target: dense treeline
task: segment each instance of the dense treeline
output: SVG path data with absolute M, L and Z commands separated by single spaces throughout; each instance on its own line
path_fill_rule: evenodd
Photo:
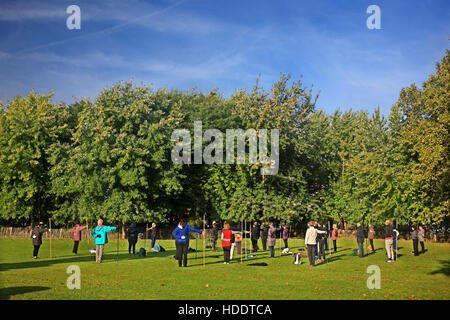
M 448 224 L 449 192 L 449 147 L 450 55 L 448 51 L 435 72 L 420 88 L 413 85 L 402 90 L 387 119 L 377 110 L 371 115 L 362 111 L 335 112 L 329 115 L 315 109 L 318 94 L 303 86 L 301 80 L 292 82 L 289 75 L 282 75 L 268 93 L 257 85 L 251 90 L 238 90 L 227 99 L 216 90 L 205 94 L 194 89 L 186 92 L 157 90 L 130 82 L 120 82 L 101 92 L 95 100 L 81 99 L 70 105 L 53 103 L 51 94 L 38 94 L 31 92 L 26 97 L 17 97 L 0 108 L 0 214 L 4 223 L 26 223 L 51 217 L 56 223 L 63 224 L 74 220 L 89 221 L 102 217 L 111 223 L 121 223 L 149 221 L 168 223 L 188 211 L 192 220 L 201 220 L 204 214 L 208 220 L 269 220 L 300 224 L 311 218 L 353 224 L 358 221 L 380 225 L 386 218 L 397 220 L 399 224 Z M 171 159 L 171 151 L 176 142 L 170 140 L 173 130 L 184 128 L 193 133 L 194 121 L 203 121 L 203 130 L 214 128 L 222 132 L 233 129 L 279 129 L 279 170 L 277 174 L 262 176 L 259 171 L 264 164 L 175 164 Z

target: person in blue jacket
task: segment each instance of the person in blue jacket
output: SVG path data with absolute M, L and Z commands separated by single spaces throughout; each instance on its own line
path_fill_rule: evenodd
M 183 261 L 183 266 L 187 268 L 187 253 L 189 245 L 189 231 L 198 233 L 203 234 L 203 232 L 192 227 L 186 224 L 186 219 L 181 219 L 177 227 L 173 230 L 173 235 L 175 239 L 176 249 L 176 258 L 178 261 L 179 267 L 181 267 Z
M 96 260 L 97 264 L 102 262 L 101 260 L 103 255 L 104 245 L 108 243 L 107 231 L 108 232 L 109 232 L 113 230 L 116 230 L 116 227 L 112 226 L 104 226 L 103 224 L 103 220 L 99 218 L 98 223 L 98 224 L 94 229 L 92 233 L 92 237 L 95 239 L 96 249 Z

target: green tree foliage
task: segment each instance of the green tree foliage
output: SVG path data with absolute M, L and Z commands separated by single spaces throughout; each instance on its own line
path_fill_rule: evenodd
M 3 220 L 44 219 L 50 215 L 61 224 L 75 220 L 92 221 L 101 217 L 112 223 L 124 223 L 134 221 L 154 221 L 167 224 L 189 211 L 192 224 L 199 227 L 204 216 L 209 220 L 249 221 L 256 220 L 303 224 L 307 219 L 331 220 L 352 225 L 358 222 L 378 224 L 389 218 L 402 224 L 421 223 L 442 223 L 448 220 L 449 196 L 448 154 L 449 150 L 449 100 L 450 91 L 449 52 L 420 89 L 414 85 L 401 90 L 398 102 L 394 104 L 387 120 L 377 108 L 372 114 L 362 111 L 337 111 L 329 115 L 315 108 L 318 97 L 300 81 L 292 81 L 290 75 L 282 74 L 269 91 L 261 89 L 257 82 L 254 88 L 237 90 L 227 99 L 217 89 L 207 93 L 191 90 L 183 92 L 151 89 L 131 82 L 120 82 L 101 92 L 95 100 L 82 99 L 69 105 L 51 103 L 51 95 L 36 95 L 33 91 L 26 97 L 18 97 L 0 108 L 0 213 Z M 226 151 L 226 129 L 253 129 L 260 138 L 263 129 L 279 129 L 279 169 L 276 175 L 261 175 L 262 162 L 250 163 L 248 156 L 250 140 L 246 138 L 246 159 L 245 163 L 199 165 L 194 163 L 174 164 L 171 159 L 171 151 L 176 142 L 170 139 L 175 128 L 190 130 L 192 146 L 194 121 L 202 121 L 203 131 L 213 128 L 223 132 L 223 151 Z M 211 142 L 202 141 L 203 149 Z M 270 153 L 270 134 L 267 148 Z
M 66 106 L 51 103 L 52 94 L 41 95 L 30 92 L 28 96 L 15 98 L 0 110 L 0 214 L 3 219 L 11 219 L 42 220 L 47 218 L 49 210 L 55 209 L 50 192 L 51 188 L 49 174 L 51 167 L 49 162 L 51 145 L 61 140 L 67 139 L 69 135 L 66 122 L 69 116 Z

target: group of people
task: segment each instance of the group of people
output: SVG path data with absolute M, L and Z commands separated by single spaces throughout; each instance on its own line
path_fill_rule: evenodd
M 330 233 L 325 224 L 320 224 L 316 221 L 310 221 L 305 236 L 305 244 L 310 266 L 314 266 L 316 259 L 319 263 L 326 260 L 326 252 L 328 248 L 328 239 L 330 235 L 333 242 L 333 253 L 337 252 L 338 229 L 335 223 Z M 268 246 L 271 258 L 275 258 L 275 246 L 277 238 L 277 232 L 282 231 L 281 235 L 286 249 L 288 249 L 289 229 L 286 225 L 275 227 L 273 223 L 262 223 L 254 222 L 251 229 L 250 236 L 253 252 L 259 251 L 258 242 L 260 238 L 264 252 Z M 224 264 L 230 264 L 235 248 L 238 254 L 242 254 L 242 234 L 243 230 L 231 227 L 229 223 L 224 224 L 223 229 L 214 221 L 211 228 L 212 242 L 212 251 L 217 251 L 217 243 L 220 233 L 221 244 L 224 256 Z M 181 219 L 172 233 L 175 239 L 176 253 L 175 257 L 178 261 L 179 266 L 187 267 L 187 256 L 189 245 L 189 231 L 204 235 L 204 231 L 196 229 L 188 225 L 185 219 Z M 96 263 L 101 263 L 104 247 L 108 242 L 107 233 L 116 229 L 116 227 L 103 225 L 103 220 L 99 219 L 97 225 L 93 230 L 91 235 L 95 240 Z M 133 222 L 126 233 L 129 244 L 128 252 L 135 254 L 135 249 L 140 233 L 151 231 L 151 247 L 154 248 L 158 231 L 154 222 L 150 228 L 139 228 Z M 399 233 L 391 224 L 390 220 L 386 220 L 384 237 L 387 256 L 386 262 L 392 262 L 396 260 L 397 240 Z M 376 232 L 374 226 L 370 223 L 367 235 L 361 223 L 357 223 L 356 236 L 358 247 L 359 257 L 364 257 L 364 242 L 366 238 L 370 241 L 369 251 L 375 252 L 374 241 Z M 45 232 L 51 231 L 42 222 L 36 224 L 32 231 L 33 247 L 33 259 L 38 259 L 39 249 L 42 243 L 42 237 Z M 420 225 L 417 229 L 413 226 L 410 234 L 413 242 L 413 252 L 415 256 L 419 255 L 418 247 L 420 242 L 422 253 L 425 252 L 425 229 Z M 89 227 L 83 226 L 76 222 L 71 232 L 74 243 L 72 253 L 77 254 L 82 231 Z
M 315 266 L 316 258 L 319 263 L 326 261 L 326 251 L 329 249 L 328 246 L 329 231 L 325 224 L 320 224 L 316 221 L 310 221 L 305 235 L 305 246 L 307 251 L 307 255 L 309 260 L 309 264 L 311 267 Z M 337 252 L 338 229 L 335 223 L 331 232 L 331 239 L 333 242 L 333 253 Z
M 282 231 L 281 236 L 284 242 L 285 248 L 288 248 L 289 231 L 288 225 L 284 225 L 279 227 L 275 227 L 274 223 L 263 223 L 259 226 L 258 222 L 254 222 L 250 230 L 250 238 L 252 245 L 252 252 L 256 252 L 260 249 L 258 245 L 259 240 L 261 240 L 263 251 L 266 251 L 268 246 L 271 258 L 275 258 L 275 247 L 277 238 L 277 232 Z M 242 233 L 247 233 L 249 232 L 239 229 L 232 229 L 228 223 L 227 229 L 230 229 L 233 236 L 233 241 L 230 246 L 231 253 L 233 253 L 233 243 L 237 250 L 237 254 L 241 254 L 242 247 L 241 242 L 243 237 Z M 212 251 L 217 251 L 217 242 L 219 238 L 220 228 L 218 224 L 213 220 L 212 227 Z M 224 241 L 222 241 L 222 248 L 224 248 Z M 225 244 L 228 248 L 228 243 L 226 240 Z M 227 230 L 224 225 L 223 231 Z
M 385 247 L 387 255 L 388 260 L 387 258 L 386 262 L 394 262 L 397 258 L 397 241 L 399 234 L 398 230 L 393 227 L 390 220 L 385 220 L 385 232 L 384 236 L 385 242 Z M 413 241 L 413 252 L 415 256 L 419 256 L 418 245 L 420 241 L 422 252 L 425 252 L 425 248 L 424 244 L 425 238 L 425 229 L 420 225 L 418 229 L 413 226 L 410 233 L 411 240 Z M 359 257 L 364 257 L 364 243 L 366 235 L 361 223 L 357 223 L 357 241 L 358 245 Z M 369 251 L 375 252 L 374 244 L 373 240 L 375 236 L 375 231 L 374 227 L 371 223 L 368 230 L 367 237 L 370 242 Z
M 96 260 L 97 264 L 102 262 L 104 246 L 108 243 L 108 238 L 107 233 L 117 229 L 115 226 L 107 226 L 103 225 L 103 220 L 99 219 L 97 222 L 97 226 L 92 231 L 91 235 L 94 239 L 95 246 Z M 139 237 L 139 233 L 142 233 L 150 231 L 151 243 L 151 248 L 155 247 L 157 235 L 157 230 L 155 222 L 150 228 L 138 228 L 134 222 L 126 232 L 129 245 L 128 250 L 129 254 L 136 253 L 136 247 Z M 40 247 L 42 244 L 42 237 L 45 232 L 51 232 L 51 229 L 47 228 L 41 221 L 40 223 L 36 223 L 31 235 L 33 243 L 33 259 L 38 259 L 38 254 Z M 77 220 L 71 231 L 71 235 L 74 243 L 72 250 L 73 254 L 78 254 L 78 248 L 82 237 L 81 236 L 82 231 L 88 228 L 88 226 L 81 226 Z

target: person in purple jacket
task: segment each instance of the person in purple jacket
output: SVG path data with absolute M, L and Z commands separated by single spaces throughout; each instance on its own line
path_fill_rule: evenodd
M 288 248 L 289 229 L 288 228 L 285 224 L 283 227 L 282 237 L 285 245 L 285 248 Z
M 192 227 L 186 224 L 186 219 L 181 219 L 177 227 L 173 230 L 173 235 L 175 239 L 176 249 L 176 258 L 178 261 L 179 267 L 183 266 L 187 268 L 187 253 L 189 245 L 189 232 L 195 232 L 199 233 L 203 235 L 203 232 Z

